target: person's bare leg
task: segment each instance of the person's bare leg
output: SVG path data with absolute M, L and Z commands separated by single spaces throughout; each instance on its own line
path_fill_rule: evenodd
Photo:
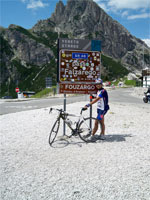
M 105 129 L 104 118 L 103 116 L 102 120 L 100 120 L 101 129 L 101 133 L 99 134 L 104 135 L 105 135 Z
M 98 120 L 95 120 L 95 122 L 94 127 L 92 131 L 92 135 L 95 135 L 96 131 L 97 133 L 98 127 Z

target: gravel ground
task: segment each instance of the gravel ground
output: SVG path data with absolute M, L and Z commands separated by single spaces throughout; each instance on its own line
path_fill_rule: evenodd
M 144 92 L 147 92 L 148 88 L 138 87 L 134 87 L 133 90 L 134 91 L 130 94 L 133 96 L 141 98 L 144 97 Z
M 95 143 L 86 144 L 78 138 L 72 138 L 67 141 L 57 142 L 51 148 L 48 143 L 49 132 L 57 113 L 49 114 L 49 109 L 42 109 L 9 114 L 0 116 L 1 134 L 0 132 L 1 142 L 1 159 L 0 163 L 1 191 L 1 199 L 4 200 L 102 200 L 150 200 L 150 147 L 150 104 L 141 104 L 142 106 L 130 104 L 121 104 L 113 103 L 109 105 L 111 108 L 105 118 L 106 128 L 106 141 L 99 140 Z M 67 111 L 75 114 L 79 114 L 80 108 L 88 102 L 80 102 L 67 105 Z M 93 108 L 93 113 L 96 113 L 96 104 Z M 88 116 L 88 110 L 83 114 Z M 62 125 L 61 127 L 61 135 L 62 133 Z M 56 107 L 61 109 L 61 106 Z

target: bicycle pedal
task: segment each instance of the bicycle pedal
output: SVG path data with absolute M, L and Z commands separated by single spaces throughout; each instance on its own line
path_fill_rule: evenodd
M 86 134 L 88 135 L 86 135 L 82 137 L 87 138 L 91 136 L 91 133 Z
M 59 136 L 58 139 L 61 140 L 65 140 L 69 138 L 69 136 L 65 135 L 61 136 Z
M 72 136 L 77 136 L 78 134 L 79 133 L 76 132 L 72 133 Z

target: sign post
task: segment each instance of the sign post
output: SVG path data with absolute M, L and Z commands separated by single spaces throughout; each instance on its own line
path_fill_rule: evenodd
M 59 93 L 65 94 L 64 95 L 64 110 L 66 110 L 66 94 L 92 94 L 96 93 L 96 91 L 95 80 L 100 77 L 101 73 L 100 74 L 101 56 L 101 41 L 99 40 L 90 40 L 74 39 L 60 38 L 58 41 L 58 63 L 57 80 L 59 84 Z M 92 107 L 90 110 L 90 116 L 92 116 Z M 64 136 L 65 134 L 65 123 L 64 125 Z M 91 102 L 91 97 L 90 100 Z
M 90 117 L 92 117 L 92 106 L 90 106 Z M 90 128 L 92 128 L 92 121 L 90 119 Z M 92 95 L 90 95 L 90 102 L 92 102 Z
M 100 52 L 92 51 L 79 51 L 61 50 L 59 53 L 59 73 L 60 89 L 60 93 L 71 93 L 88 94 L 96 92 L 95 81 L 99 76 L 100 78 L 100 63 L 101 57 Z
M 66 94 L 64 94 L 64 111 L 66 111 Z M 65 135 L 66 130 L 65 121 L 64 122 L 63 135 Z

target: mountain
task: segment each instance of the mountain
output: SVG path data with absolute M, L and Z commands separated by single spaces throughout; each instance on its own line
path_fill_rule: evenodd
M 69 0 L 65 7 L 61 1 L 56 5 L 55 13 L 51 16 L 51 20 L 56 24 L 55 30 L 59 31 L 63 30 L 65 34 L 68 33 L 70 37 L 83 38 L 87 38 L 91 39 L 94 38 L 102 40 L 102 49 L 105 54 L 117 59 L 121 59 L 121 62 L 125 64 L 131 69 L 133 68 L 141 70 L 142 67 L 150 65 L 150 61 L 147 58 L 149 54 L 150 50 L 146 44 L 142 41 L 133 36 L 120 24 L 105 13 L 96 3 L 91 0 L 83 1 L 85 0 L 80 0 L 72 1 L 74 0 Z M 145 58 L 145 63 L 143 66 L 143 48 L 146 55 Z M 33 29 L 38 27 L 38 23 Z
M 10 25 L 7 29 L 0 27 L 0 43 L 1 55 L 0 59 L 1 65 L 1 96 L 5 95 L 9 93 L 15 96 L 15 89 L 16 85 L 23 90 L 33 90 L 37 92 L 45 87 L 45 77 L 50 76 L 53 78 L 53 83 L 56 84 L 56 76 L 57 68 L 56 64 L 57 52 L 57 37 L 68 38 L 93 39 L 97 39 L 102 41 L 102 63 L 103 67 L 102 74 L 104 79 L 112 79 L 126 75 L 130 72 L 140 73 L 143 68 L 150 67 L 150 48 L 141 40 L 131 35 L 123 26 L 113 19 L 102 9 L 94 2 L 91 0 L 68 0 L 65 6 L 62 1 L 59 1 L 56 6 L 55 11 L 48 19 L 39 21 L 29 30 L 28 30 L 16 25 Z M 142 53 L 144 48 L 144 54 Z

